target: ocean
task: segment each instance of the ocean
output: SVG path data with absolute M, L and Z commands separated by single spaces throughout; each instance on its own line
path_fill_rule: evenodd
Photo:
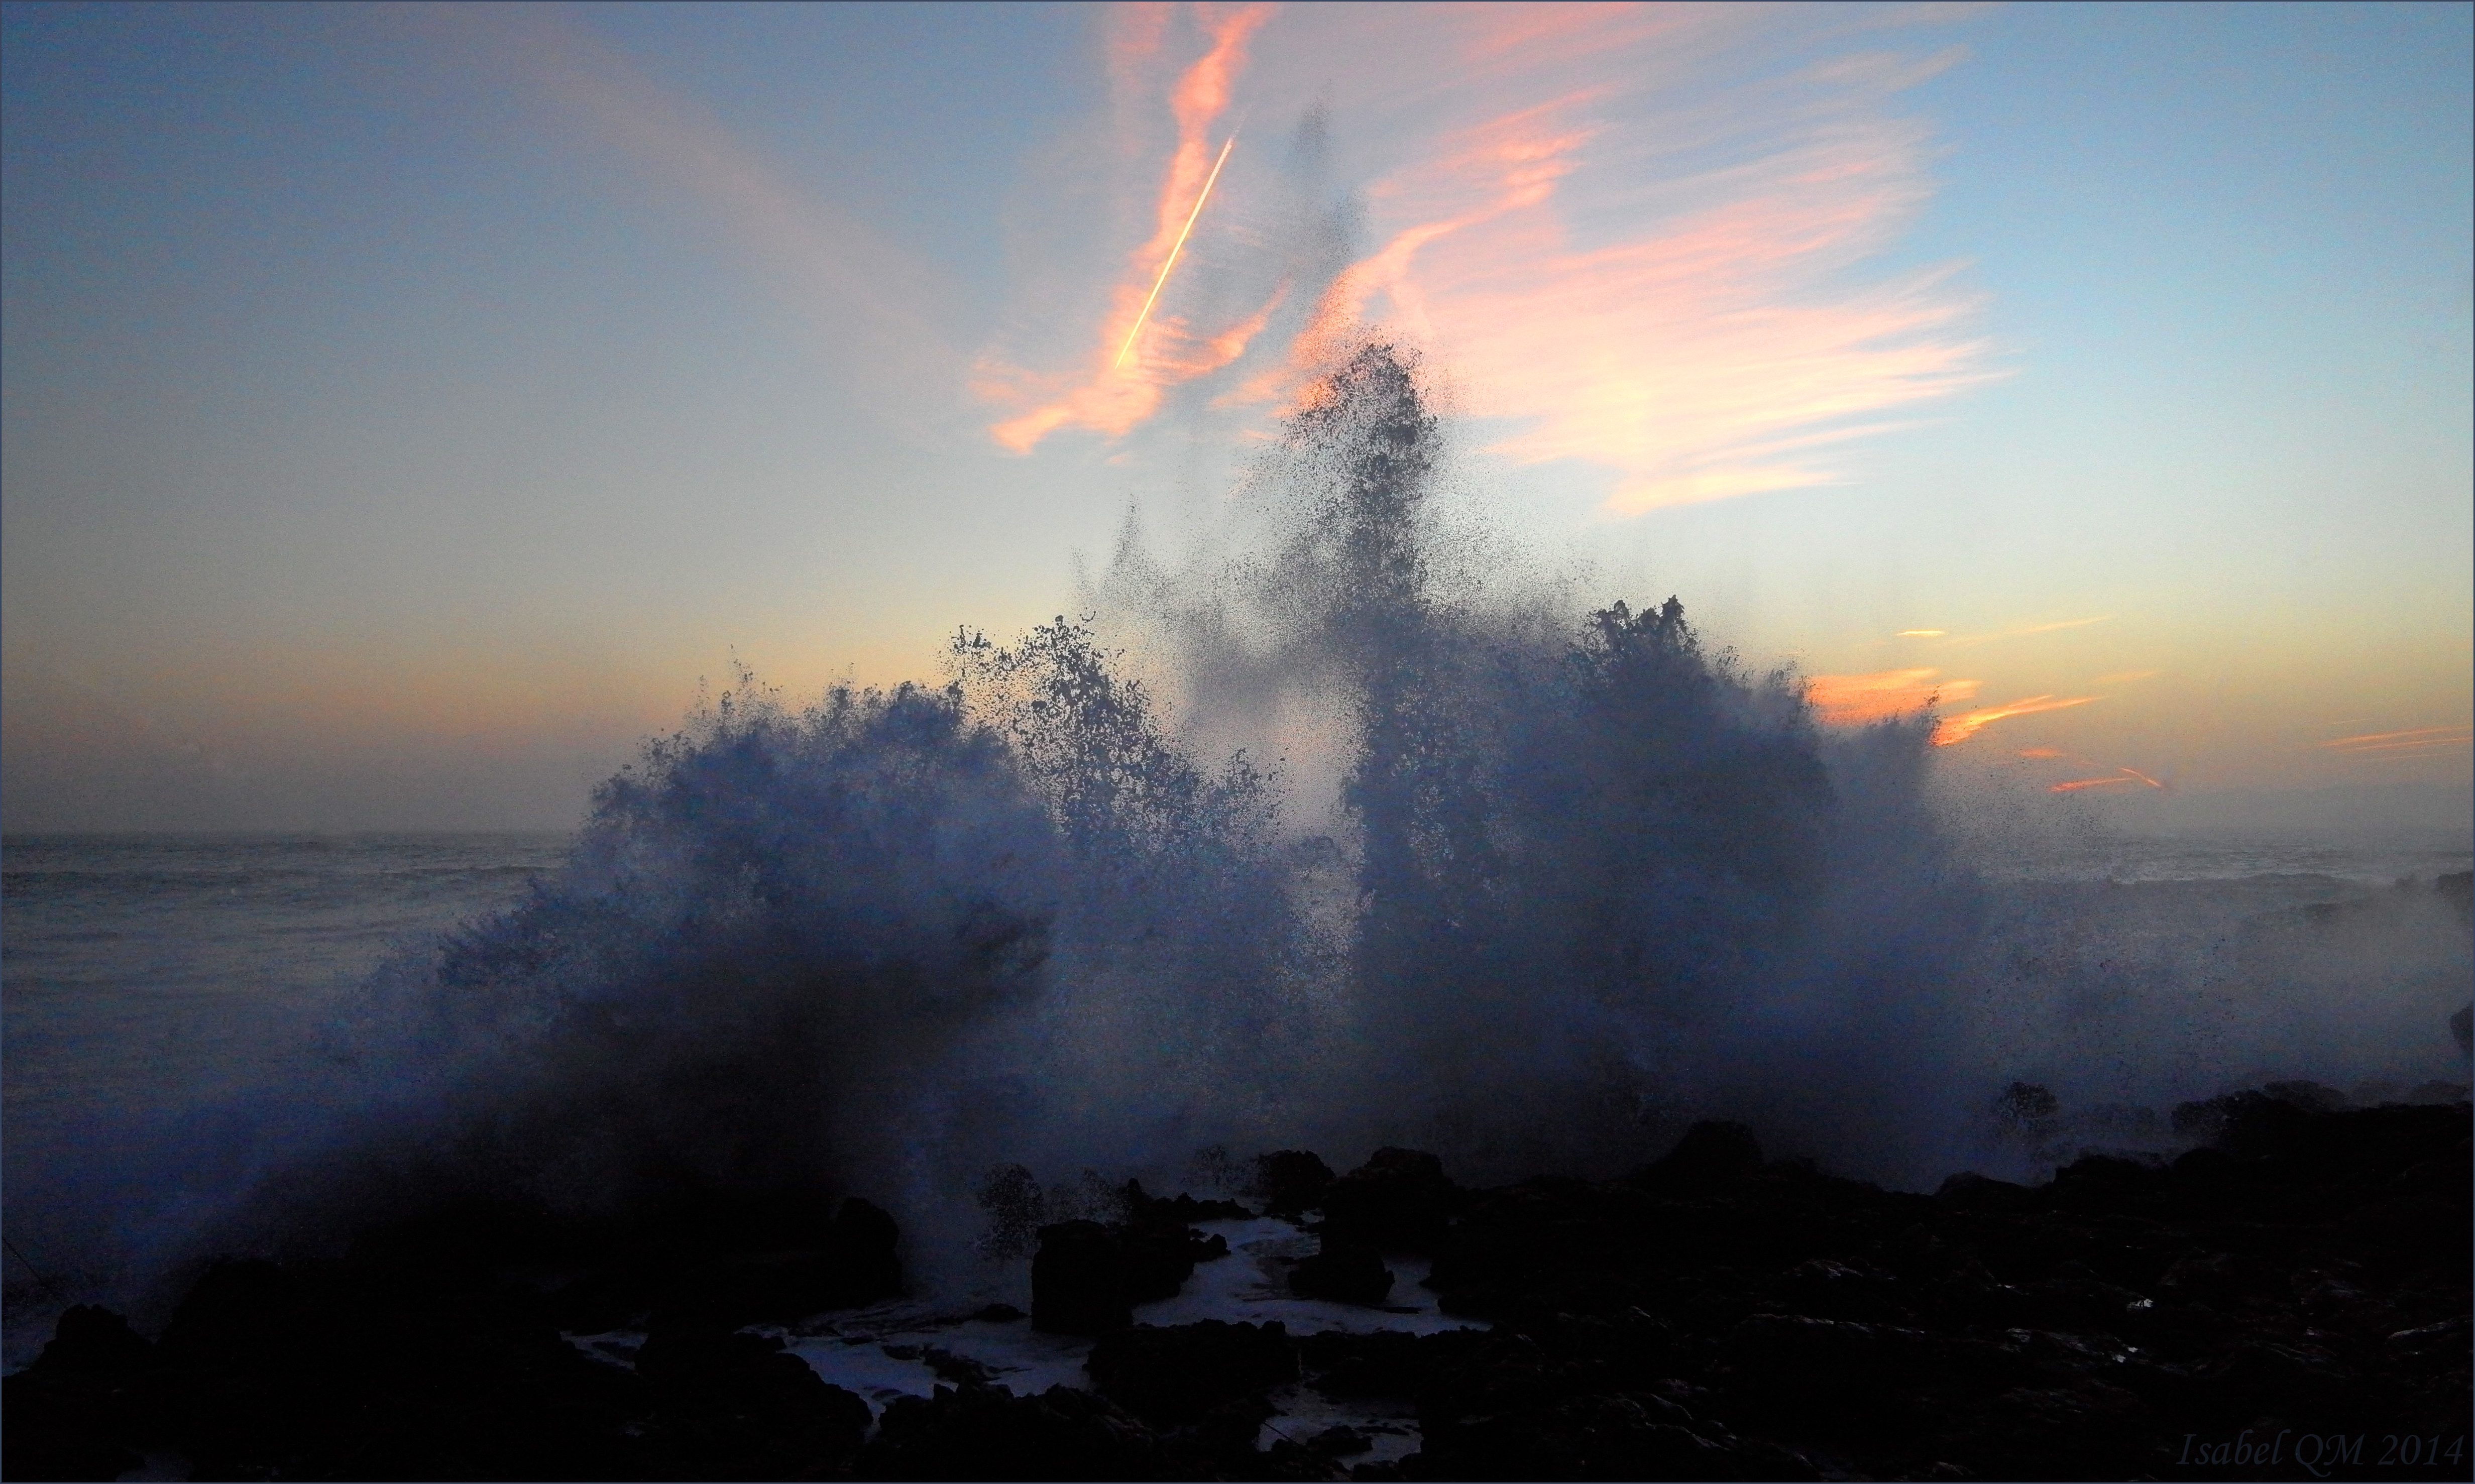
M 306 1084 L 321 1072 L 322 1033 L 389 956 L 429 952 L 443 929 L 506 906 L 561 859 L 568 838 L 535 834 L 337 836 L 12 836 L 0 842 L 0 1095 L 5 1097 L 7 1364 L 21 1365 L 39 1345 L 62 1296 L 110 1291 L 115 1278 L 111 1206 L 127 1196 L 125 1174 L 171 1131 L 250 1107 L 272 1089 Z

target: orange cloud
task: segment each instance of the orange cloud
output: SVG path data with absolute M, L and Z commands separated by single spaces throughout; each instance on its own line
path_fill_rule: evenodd
M 2050 786 L 2047 791 L 2055 793 L 2065 793 L 2095 788 L 2137 783 L 2145 785 L 2153 789 L 2163 790 L 2167 787 L 2155 778 L 2131 767 L 2123 766 L 2119 769 L 2117 775 L 2069 781 Z
M 2136 682 L 2159 676 L 2164 671 L 2157 669 L 2141 669 L 2097 676 L 2095 683 L 2102 685 L 2124 684 Z
M 2017 755 L 2023 758 L 2040 759 L 2052 759 L 2061 758 L 2066 755 L 2059 749 L 2048 747 L 2033 747 L 2018 750 Z
M 1899 631 L 1895 637 L 1943 637 L 1948 631 L 1941 629 L 1912 629 Z
M 1824 722 L 1841 725 L 1863 724 L 1915 714 L 1940 699 L 1965 700 L 1973 696 L 1980 683 L 1973 680 L 1933 681 L 1937 671 L 1931 669 L 1907 669 L 1857 675 L 1816 676 L 1807 686 L 1806 698 Z
M 2319 748 L 2349 756 L 2393 757 L 2426 755 L 2466 746 L 2475 739 L 2475 729 L 2464 724 L 2347 737 L 2317 744 Z
M 1027 452 L 1053 430 L 1082 426 L 1118 437 L 1157 412 L 1164 388 L 1216 371 L 1240 355 L 1274 305 L 1253 317 L 1254 328 L 1197 336 L 1177 317 L 1148 318 L 1235 140 L 1233 133 L 1213 151 L 1211 132 L 1228 108 L 1237 77 L 1246 65 L 1248 41 L 1277 7 L 1257 3 L 1215 13 L 1197 9 L 1210 44 L 1204 55 L 1178 76 L 1167 100 L 1177 137 L 1155 201 L 1153 233 L 1131 254 L 1084 370 L 1069 377 L 1062 388 L 1041 388 L 1037 380 L 993 359 L 983 359 L 977 385 L 982 394 L 1000 401 L 1027 390 L 1047 390 L 1048 401 L 992 426 L 992 435 L 1010 450 Z M 1123 18 L 1113 60 L 1121 78 L 1139 75 L 1142 63 L 1162 49 L 1166 8 L 1139 7 Z
M 2079 706 L 2102 698 L 2095 696 L 2062 698 L 2048 694 L 2031 697 L 1999 706 L 1964 713 L 1943 719 L 1930 740 L 1933 745 L 1951 745 L 1965 741 L 1986 726 L 2006 718 Z

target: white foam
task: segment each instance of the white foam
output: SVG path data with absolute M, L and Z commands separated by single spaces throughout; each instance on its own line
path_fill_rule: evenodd
M 957 1314 L 951 1305 L 904 1302 L 821 1316 L 791 1329 L 766 1327 L 828 1382 L 861 1396 L 880 1418 L 887 1404 L 903 1396 L 929 1398 L 942 1383 L 928 1351 L 937 1350 L 985 1367 L 991 1381 L 1019 1396 L 1036 1395 L 1054 1385 L 1094 1390 L 1085 1363 L 1095 1342 L 1088 1337 L 1042 1333 L 1024 1320 L 1002 1322 Z M 1137 1324 L 1165 1327 L 1213 1320 L 1229 1323 L 1281 1323 L 1293 1334 L 1393 1331 L 1427 1334 L 1486 1326 L 1441 1313 L 1435 1295 L 1419 1285 L 1429 1271 L 1427 1260 L 1404 1254 L 1385 1258 L 1397 1278 L 1386 1306 L 1371 1307 L 1297 1297 L 1287 1288 L 1288 1266 L 1317 1250 L 1318 1239 L 1281 1219 L 1200 1223 L 1198 1229 L 1226 1238 L 1232 1253 L 1225 1258 L 1200 1264 L 1177 1296 L 1135 1307 Z M 1367 1436 L 1373 1450 L 1344 1458 L 1345 1463 L 1397 1459 L 1419 1447 L 1413 1408 L 1407 1399 L 1332 1399 L 1301 1384 L 1270 1393 L 1277 1413 L 1259 1433 L 1259 1448 L 1285 1439 L 1302 1444 L 1335 1426 L 1349 1425 Z M 643 1336 L 616 1333 L 569 1338 L 596 1358 L 624 1364 L 618 1352 Z

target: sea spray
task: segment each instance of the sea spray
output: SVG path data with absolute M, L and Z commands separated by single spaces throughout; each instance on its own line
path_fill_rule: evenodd
M 1083 1212 L 1130 1175 L 1175 1189 L 1194 1150 L 1319 1149 L 1344 1169 L 1381 1143 L 1431 1149 L 1467 1181 L 1630 1169 L 1703 1116 L 1746 1122 L 1769 1149 L 1914 1189 L 1965 1166 L 2030 1179 L 2077 1148 L 2178 1148 L 2171 1104 L 2278 1075 L 2409 1088 L 2464 1064 L 2442 1021 L 2466 996 L 2465 915 L 2421 888 L 2322 916 L 2233 890 L 2166 894 L 2006 878 L 1978 806 L 1955 793 L 1924 715 L 1853 730 L 1818 726 L 1793 669 L 1759 671 L 1702 637 L 1679 601 L 1571 603 L 1439 508 L 1449 463 L 1414 359 L 1365 344 L 1311 393 L 1241 487 L 1225 535 L 1172 562 L 1130 539 L 1083 609 L 1008 642 L 959 631 L 938 682 L 790 703 L 746 675 L 603 788 L 565 864 L 516 904 L 387 967 L 337 1020 L 323 1069 L 182 1126 L 144 1167 L 189 1171 L 113 1215 L 133 1274 L 219 1250 L 313 1250 L 389 1211 L 478 1194 L 576 1213 L 622 1214 L 739 1193 L 863 1194 L 895 1210 L 912 1273 L 938 1286 L 1016 1250 L 990 1223 Z M 2059 1107 L 2023 1122 L 1999 1102 L 2010 1083 L 2045 1087 Z
M 1168 1172 L 1197 1147 L 1421 1145 L 1476 1177 L 1622 1168 L 1714 1107 L 1861 1173 L 1926 1179 L 1930 1131 L 1948 1126 L 1946 1001 L 1972 902 L 1922 805 L 1923 719 L 1835 737 L 1816 727 L 1792 671 L 1756 674 L 1700 641 L 1676 599 L 1555 620 L 1540 605 L 1491 603 L 1451 573 L 1428 502 L 1441 446 L 1409 358 L 1364 345 L 1292 417 L 1265 487 L 1278 539 L 1167 584 L 1219 595 L 1216 614 L 1117 611 L 1106 622 L 1159 652 L 1113 650 L 1093 620 L 1059 619 L 1008 645 L 958 632 L 944 685 L 835 693 L 798 712 L 747 676 L 601 789 L 567 867 L 514 909 L 454 934 L 421 985 L 401 985 L 356 1055 L 395 1110 L 357 1149 L 304 1167 L 268 1209 L 348 1211 L 465 1186 L 592 1211 L 741 1188 L 870 1190 L 936 1251 L 965 1252 L 989 1170 Z M 1141 676 L 1201 652 L 1221 678 L 1296 717 L 1282 765 L 1201 755 L 1188 739 L 1223 697 L 1190 685 L 1176 727 Z M 1297 798 L 1293 776 L 1335 780 L 1333 798 Z

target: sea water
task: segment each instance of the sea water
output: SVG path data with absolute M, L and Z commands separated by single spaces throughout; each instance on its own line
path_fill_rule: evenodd
M 110 1291 L 122 1234 L 111 1229 L 148 1203 L 128 1203 L 128 1187 L 168 1130 L 229 1116 L 320 1074 L 324 1027 L 389 955 L 425 952 L 448 926 L 504 907 L 559 860 L 568 839 L 543 834 L 299 836 L 208 835 L 12 836 L 0 842 L 0 1168 L 5 1174 L 7 1356 L 13 1367 L 38 1348 L 62 1297 Z M 168 1180 L 213 1180 L 212 1170 L 149 1171 Z

